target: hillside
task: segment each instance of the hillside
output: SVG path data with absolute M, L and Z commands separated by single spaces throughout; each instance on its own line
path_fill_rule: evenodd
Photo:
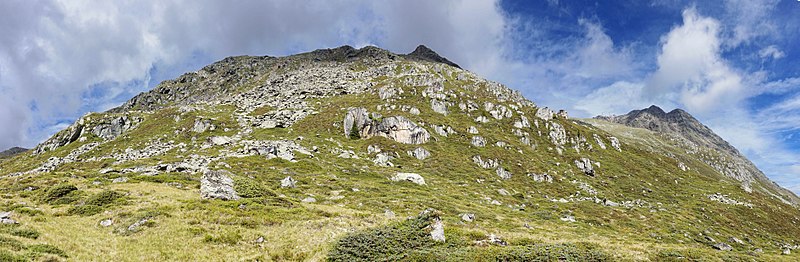
M 728 166 L 739 171 L 737 163 L 728 161 L 736 150 L 722 151 L 715 147 L 729 144 L 699 128 L 677 139 L 645 129 L 618 124 L 616 118 L 577 120 L 533 103 L 514 90 L 471 73 L 422 45 L 406 56 L 374 47 L 356 48 L 346 46 L 283 57 L 230 57 L 163 83 L 108 112 L 87 114 L 37 147 L 0 163 L 1 211 L 7 211 L 0 235 L 0 260 L 205 261 L 320 261 L 433 260 L 456 261 L 631 261 L 635 260 L 796 261 L 800 218 L 794 195 L 771 184 L 760 172 L 730 174 Z M 670 125 L 666 130 L 683 130 L 687 125 Z

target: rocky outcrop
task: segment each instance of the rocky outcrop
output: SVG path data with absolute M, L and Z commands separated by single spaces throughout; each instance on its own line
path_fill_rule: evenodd
M 281 188 L 295 188 L 296 186 L 297 181 L 290 176 L 287 176 L 287 177 L 281 180 Z
M 114 118 L 107 122 L 102 122 L 94 126 L 92 130 L 93 134 L 106 140 L 111 140 L 124 133 L 136 127 L 137 124 L 142 121 L 141 118 L 136 117 L 120 116 L 121 117 Z
M 545 120 L 550 120 L 554 118 L 554 114 L 552 110 L 547 107 L 543 107 L 538 109 L 535 116 L 538 118 Z
M 420 160 L 424 160 L 429 157 L 430 157 L 431 153 L 424 148 L 420 147 L 419 147 L 415 149 L 415 150 L 407 152 L 409 156 L 412 156 Z
M 552 176 L 548 175 L 547 173 L 539 174 L 532 173 L 527 175 L 532 178 L 535 182 L 543 182 L 552 183 L 553 181 L 553 180 Z
M 495 168 L 499 165 L 498 160 L 494 159 L 486 159 L 484 160 L 481 156 L 477 155 L 472 157 L 473 162 L 477 164 L 479 166 L 485 169 L 491 169 Z
M 496 170 L 496 174 L 502 179 L 506 180 L 511 178 L 513 174 L 502 167 L 498 167 Z
M 78 140 L 81 135 L 83 131 L 84 127 L 83 119 L 81 119 L 66 129 L 59 132 L 46 141 L 40 144 L 33 149 L 33 154 L 37 155 L 61 147 Z
M 418 174 L 414 173 L 396 173 L 396 175 L 392 177 L 391 178 L 390 180 L 395 182 L 406 181 L 414 183 L 420 185 L 426 185 L 426 183 L 423 177 Z
M 575 165 L 585 174 L 589 176 L 594 176 L 595 174 L 591 160 L 587 158 L 582 158 L 579 160 L 575 160 Z
M 366 126 L 369 120 L 369 116 L 367 110 L 364 108 L 350 108 L 346 114 L 343 123 L 344 133 L 346 137 L 361 136 L 361 132 Z
M 434 51 L 424 45 L 419 45 L 414 51 L 404 56 L 407 58 L 415 60 L 419 60 L 440 63 L 446 64 L 460 69 L 460 66 L 452 62 L 446 58 L 442 57 Z
M 207 199 L 233 200 L 240 199 L 234 188 L 234 182 L 230 175 L 230 173 L 226 171 L 207 171 L 202 175 L 200 182 L 200 193 L 202 198 Z
M 567 141 L 566 134 L 566 130 L 560 124 L 553 122 L 554 123 L 550 123 L 550 131 L 548 135 L 552 143 L 557 146 L 563 146 Z

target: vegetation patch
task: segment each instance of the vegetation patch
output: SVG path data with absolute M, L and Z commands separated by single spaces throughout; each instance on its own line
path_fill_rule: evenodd
M 77 201 L 79 196 L 79 191 L 77 187 L 73 185 L 69 184 L 62 184 L 53 186 L 44 191 L 44 193 L 41 198 L 41 201 L 50 204 L 68 204 Z
M 71 207 L 67 212 L 71 215 L 91 216 L 102 212 L 107 207 L 120 200 L 124 195 L 121 193 L 116 191 L 112 191 L 104 191 L 91 196 L 85 201 L 83 205 L 79 205 Z

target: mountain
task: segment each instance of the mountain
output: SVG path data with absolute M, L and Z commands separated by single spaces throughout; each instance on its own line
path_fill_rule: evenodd
M 24 152 L 28 150 L 28 149 L 23 148 L 19 147 L 13 147 L 1 152 L 0 153 L 0 159 L 4 158 L 8 158 Z
M 675 109 L 666 114 L 660 107 L 653 105 L 645 109 L 632 111 L 627 114 L 619 116 L 599 116 L 594 118 L 637 128 L 642 128 L 650 130 L 674 140 L 679 141 L 688 152 L 692 152 L 701 160 L 721 173 L 742 182 L 742 187 L 748 191 L 752 191 L 752 184 L 756 183 L 768 193 L 788 203 L 796 204 L 800 203 L 800 199 L 794 193 L 779 186 L 770 180 L 750 161 L 734 147 L 717 135 L 709 128 L 701 123 L 687 112 L 680 109 Z
M 628 261 L 632 260 L 797 261 L 800 212 L 793 197 L 748 167 L 737 151 L 685 112 L 648 109 L 629 118 L 571 119 L 566 112 L 538 106 L 507 86 L 483 79 L 423 46 L 408 54 L 396 54 L 379 48 L 342 46 L 283 57 L 263 56 L 230 57 L 163 83 L 106 112 L 87 114 L 36 147 L 0 163 L 0 220 L 0 257 L 5 260 L 139 261 L 143 260 L 264 261 Z

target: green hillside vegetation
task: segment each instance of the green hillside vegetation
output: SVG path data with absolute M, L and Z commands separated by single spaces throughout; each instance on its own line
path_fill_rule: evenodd
M 236 120 L 241 116 L 259 117 L 282 109 L 265 106 L 249 111 L 231 104 L 193 103 L 194 111 L 181 110 L 181 102 L 166 103 L 163 108 L 146 111 L 92 113 L 86 125 L 123 115 L 142 119 L 138 126 L 109 141 L 88 132 L 81 139 L 38 155 L 30 150 L 0 163 L 0 211 L 9 211 L 19 224 L 0 227 L 0 260 L 148 261 L 159 260 L 208 261 L 398 261 L 797 261 L 800 251 L 781 256 L 783 245 L 798 245 L 800 210 L 756 189 L 751 194 L 742 190 L 739 182 L 722 175 L 675 143 L 649 131 L 593 120 L 556 118 L 546 121 L 535 117 L 538 107 L 525 105 L 513 111 L 513 117 L 497 120 L 482 108 L 485 102 L 508 105 L 487 89 L 487 83 L 456 77 L 462 70 L 446 66 L 438 73 L 436 63 L 398 59 L 392 76 L 375 77 L 368 92 L 307 99 L 307 104 L 316 112 L 287 127 L 253 128 L 241 140 L 275 141 L 288 140 L 312 151 L 312 155 L 295 152 L 295 161 L 256 155 L 237 157 L 225 155 L 247 149 L 241 144 L 214 145 L 207 142 L 211 137 L 234 137 L 243 130 Z M 403 144 L 384 137 L 345 136 L 342 123 L 349 108 L 361 107 L 386 117 L 401 116 L 423 126 L 432 138 L 422 145 Z M 222 156 L 207 165 L 210 170 L 230 170 L 239 199 L 228 201 L 201 198 L 199 193 L 201 172 L 167 170 L 152 174 L 140 172 L 122 173 L 122 169 L 182 162 L 193 156 Z M 408 70 L 426 68 L 422 73 L 444 77 L 444 90 L 451 90 L 462 99 L 469 97 L 481 107 L 468 115 L 452 104 L 446 115 L 432 111 L 430 100 L 419 95 L 428 87 L 410 85 Z M 243 92 L 260 86 L 268 75 L 290 71 L 303 65 L 291 59 L 282 69 L 250 72 L 256 76 L 223 89 Z M 145 148 L 154 141 L 180 146 L 155 155 L 128 161 L 101 157 Z M 546 122 L 561 124 L 569 138 L 586 137 L 578 153 L 568 141 L 560 155 L 550 139 Z M 38 167 L 53 157 L 63 157 L 89 143 L 101 143 L 72 161 L 47 172 L 18 174 Z M 430 240 L 430 218 L 421 211 L 434 208 L 444 224 L 445 243 Z M 483 169 L 473 162 L 473 156 L 499 160 L 499 166 L 512 173 L 511 179 L 501 179 L 494 169 Z M 367 153 L 371 145 L 391 154 L 393 167 L 373 164 L 374 154 Z M 366 71 L 377 66 L 367 59 L 335 62 L 352 71 Z M 390 181 L 398 171 L 422 175 L 427 185 Z M 532 145 L 525 145 L 513 131 L 522 114 L 532 123 L 523 129 Z M 593 177 L 579 170 L 574 162 L 585 157 L 596 163 Z M 389 102 L 380 98 L 377 90 L 385 86 L 404 90 Z M 488 143 L 484 148 L 471 145 L 470 126 L 475 126 Z M 197 119 L 209 119 L 216 129 L 198 133 L 191 131 Z M 710 200 L 708 196 L 717 193 L 753 206 L 732 205 Z M 423 147 L 432 155 L 421 161 L 405 152 Z M 419 108 L 419 115 L 398 109 L 376 109 L 387 104 Z M 457 132 L 444 137 L 434 131 L 433 125 L 449 126 Z M 552 183 L 536 181 L 526 174 L 545 174 L 552 176 Z M 281 188 L 281 180 L 289 176 L 297 181 L 294 188 Z M 734 250 L 724 252 L 711 247 L 721 241 L 730 244 Z M 621 139 L 621 152 L 611 148 L 611 136 Z M 341 150 L 352 150 L 359 158 L 340 158 Z M 487 124 L 474 121 L 480 115 L 491 119 Z M 602 150 L 593 137 L 598 135 L 607 148 Z M 474 221 L 463 221 L 462 214 L 474 214 Z M 507 245 L 486 240 L 495 235 Z M 680 161 L 691 169 L 683 172 Z M 111 226 L 100 225 L 110 218 Z M 604 205 L 606 200 L 620 205 Z

